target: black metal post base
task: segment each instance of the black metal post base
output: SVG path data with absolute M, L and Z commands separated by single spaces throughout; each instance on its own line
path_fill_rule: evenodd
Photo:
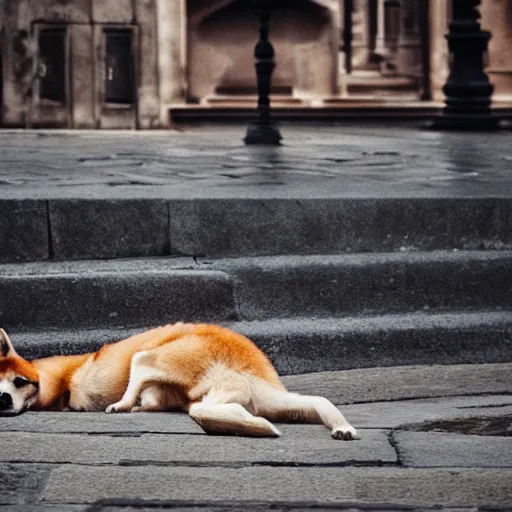
M 250 145 L 280 145 L 282 137 L 276 125 L 272 124 L 260 124 L 256 122 L 249 125 L 244 140 L 245 144 Z
M 452 0 L 452 19 L 447 37 L 450 53 L 452 57 L 449 77 L 443 89 L 446 97 L 444 109 L 442 115 L 430 123 L 430 128 L 440 130 L 473 131 L 486 131 L 498 129 L 500 120 L 492 111 L 491 106 L 492 93 L 494 88 L 484 70 L 484 57 L 491 34 L 481 29 L 479 21 L 480 14 L 477 8 L 482 0 Z
M 275 68 L 274 53 L 274 49 L 269 39 L 269 19 L 273 7 L 274 0 L 252 0 L 251 3 L 253 8 L 259 19 L 259 30 L 260 36 L 254 51 L 258 95 L 257 116 L 255 122 L 251 123 L 248 127 L 244 142 L 249 145 L 279 145 L 282 138 L 277 128 L 271 119 L 270 92 L 272 74 Z

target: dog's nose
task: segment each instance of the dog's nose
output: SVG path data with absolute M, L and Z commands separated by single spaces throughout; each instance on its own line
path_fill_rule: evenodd
M 11 395 L 7 393 L 0 392 L 0 410 L 6 410 L 12 407 L 13 404 Z

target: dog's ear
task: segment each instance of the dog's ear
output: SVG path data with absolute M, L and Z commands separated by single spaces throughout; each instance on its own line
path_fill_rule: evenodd
M 6 357 L 16 355 L 16 353 L 12 344 L 12 343 L 4 329 L 0 328 L 0 357 Z

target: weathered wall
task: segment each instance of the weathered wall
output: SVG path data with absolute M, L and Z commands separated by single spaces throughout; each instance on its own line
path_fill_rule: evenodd
M 4 3 L 5 42 L 4 47 L 4 99 L 7 106 L 4 112 L 4 123 L 10 125 L 35 126 L 39 125 L 62 126 L 81 128 L 108 127 L 133 128 L 151 128 L 159 125 L 160 109 L 157 75 L 156 0 L 27 0 L 10 0 Z M 104 103 L 105 50 L 103 28 L 114 27 L 134 27 L 135 84 L 137 101 L 132 107 L 114 108 Z M 45 27 L 58 26 L 67 26 L 67 50 L 69 54 L 69 67 L 66 84 L 68 103 L 59 105 L 39 100 L 37 71 L 39 64 L 37 58 L 37 43 L 38 31 Z

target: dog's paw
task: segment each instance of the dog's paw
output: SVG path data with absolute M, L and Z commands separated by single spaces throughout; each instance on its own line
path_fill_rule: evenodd
M 121 402 L 117 402 L 108 406 L 105 410 L 106 414 L 115 413 L 126 412 L 130 410 L 132 406 L 127 406 Z
M 348 425 L 349 426 L 336 427 L 332 429 L 331 434 L 334 439 L 347 441 L 354 440 L 359 440 L 360 437 L 356 430 L 352 426 Z

